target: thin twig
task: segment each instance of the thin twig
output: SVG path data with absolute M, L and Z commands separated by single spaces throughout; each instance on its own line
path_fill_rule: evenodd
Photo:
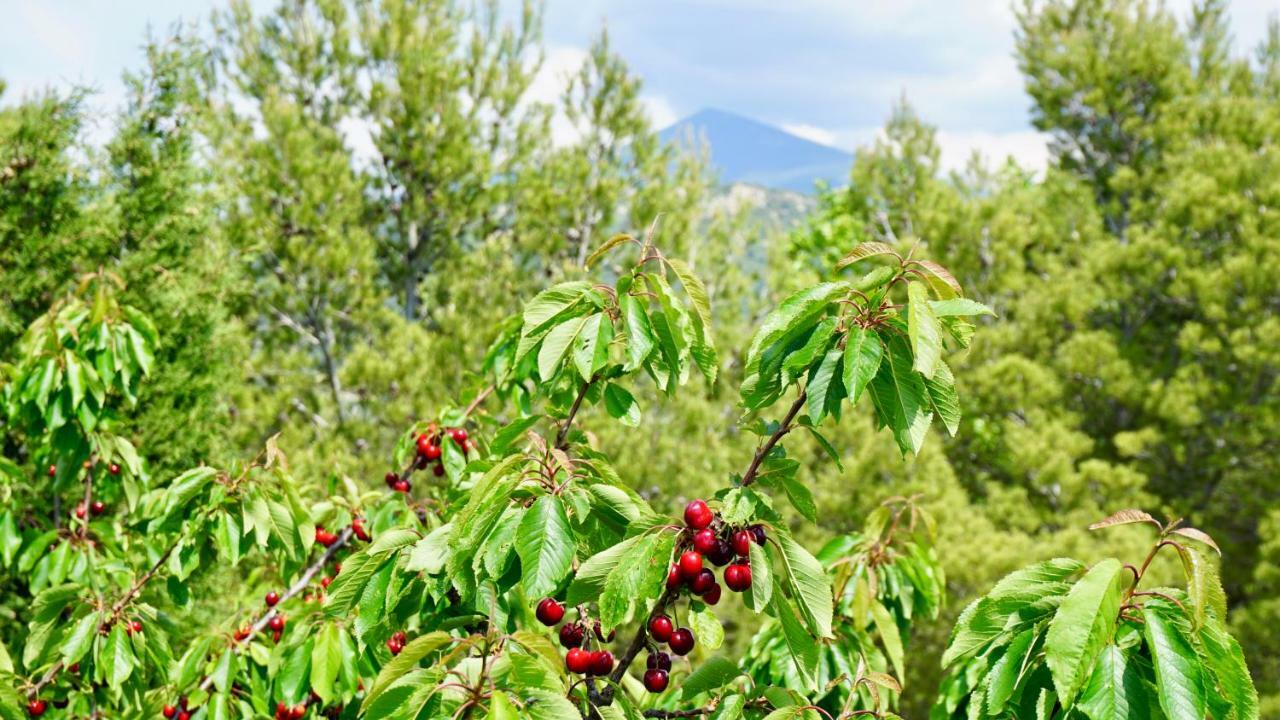
M 567 448 L 566 440 L 574 419 L 588 391 L 597 378 L 593 376 L 591 379 L 583 383 L 570 409 L 568 414 L 556 436 L 555 447 L 563 450 Z
M 756 452 L 751 463 L 743 477 L 741 485 L 745 487 L 754 482 L 759 470 L 760 466 L 766 457 L 776 445 L 792 428 L 792 423 L 806 401 L 807 393 L 803 390 L 794 402 L 781 424 L 764 444 Z

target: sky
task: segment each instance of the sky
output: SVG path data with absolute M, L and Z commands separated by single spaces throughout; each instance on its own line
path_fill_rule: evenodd
M 996 160 L 1009 155 L 1031 168 L 1043 167 L 1047 156 L 1044 137 L 1030 127 L 1029 105 L 1013 55 L 1015 21 L 1010 0 L 547 0 L 545 7 L 545 61 L 532 93 L 543 100 L 555 97 L 595 36 L 606 27 L 614 45 L 644 82 L 644 103 L 657 128 L 707 107 L 741 113 L 813 140 L 848 150 L 873 140 L 895 101 L 905 95 L 923 117 L 938 127 L 944 166 L 957 168 L 975 149 Z M 96 106 L 108 110 L 123 99 L 121 73 L 142 63 L 140 45 L 149 28 L 161 32 L 176 21 L 203 21 L 220 0 L 0 0 L 0 75 L 8 84 L 7 100 L 50 86 L 87 85 L 98 91 Z M 1280 0 L 1235 0 L 1230 8 L 1237 47 L 1252 49 L 1264 35 L 1267 18 L 1280 10 Z M 1183 18 L 1192 0 L 1171 0 L 1169 5 Z M 254 0 L 254 6 L 269 8 L 271 0 Z M 562 139 L 573 131 L 561 124 Z

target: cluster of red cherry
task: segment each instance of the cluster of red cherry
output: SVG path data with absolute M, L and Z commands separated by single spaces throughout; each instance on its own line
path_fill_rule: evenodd
M 416 439 L 416 459 L 412 469 L 417 470 L 432 466 L 432 472 L 437 478 L 446 474 L 442 460 L 443 452 L 442 441 L 444 435 L 433 426 L 428 431 L 418 435 Z M 444 428 L 443 433 L 447 433 L 466 456 L 477 447 L 469 437 L 465 428 L 455 427 L 453 428 Z M 397 492 L 407 493 L 412 489 L 408 479 L 393 471 L 386 473 L 384 480 L 388 487 Z
M 609 675 L 614 670 L 615 660 L 611 652 L 602 648 L 592 651 L 583 647 L 588 640 L 587 628 L 585 622 L 581 620 L 562 626 L 559 631 L 559 639 L 562 645 L 568 649 L 565 660 L 567 669 L 573 673 L 601 677 Z M 538 605 L 535 613 L 538 620 L 547 627 L 554 627 L 564 619 L 565 607 L 552 598 L 544 598 Z M 594 624 L 594 633 L 596 641 L 600 644 L 613 641 L 617 633 L 612 631 L 606 637 L 600 624 L 598 620 Z
M 407 635 L 402 631 L 397 631 L 386 641 L 386 645 L 393 656 L 398 655 L 403 649 L 407 642 Z
M 184 696 L 178 700 L 178 705 L 165 705 L 162 710 L 162 715 L 166 718 L 172 720 L 188 720 L 190 716 L 190 711 L 188 708 L 188 699 Z

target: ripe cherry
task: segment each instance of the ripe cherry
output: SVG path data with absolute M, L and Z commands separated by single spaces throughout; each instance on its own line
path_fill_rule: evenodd
M 715 606 L 721 598 L 722 592 L 721 585 L 713 582 L 711 587 L 707 591 L 702 594 L 702 600 L 708 605 Z
M 757 544 L 761 546 L 764 546 L 766 538 L 765 528 L 759 524 L 750 526 L 749 530 Z
M 441 445 L 429 444 L 424 449 L 423 446 L 419 445 L 419 450 L 422 456 L 429 461 L 435 461 L 441 458 L 442 452 Z
M 386 645 L 392 655 L 397 655 L 402 651 L 403 647 L 402 643 L 398 641 L 396 637 L 393 636 L 386 641 Z
M 389 487 L 393 487 L 400 479 L 398 474 L 394 472 L 387 472 L 384 477 L 385 484 Z
M 658 614 L 651 618 L 648 626 L 650 634 L 654 640 L 663 643 L 668 642 L 671 638 L 674 627 L 670 618 L 664 614 Z
M 721 539 L 717 541 L 715 548 L 705 557 L 718 567 L 722 567 L 731 562 L 734 556 L 732 545 L 729 541 Z
M 42 699 L 33 699 L 28 702 L 27 706 L 27 710 L 30 715 L 34 717 L 42 716 L 47 711 L 47 702 Z
M 190 720 L 190 714 L 187 710 L 183 710 L 178 713 L 176 720 Z
M 581 646 L 585 638 L 585 631 L 582 625 L 575 623 L 563 625 L 559 632 L 559 639 L 561 644 L 566 648 L 575 648 Z
M 700 500 L 693 500 L 687 504 L 684 513 L 684 519 L 686 524 L 690 527 L 696 530 L 700 530 L 709 526 L 713 519 L 713 515 L 710 509 L 704 501 Z
M 162 710 L 162 714 L 165 718 L 169 718 L 171 719 L 175 717 L 177 712 L 177 708 L 172 705 L 165 705 Z
M 666 583 L 667 590 L 674 592 L 679 588 L 683 578 L 678 564 L 673 564 L 670 568 Z
M 591 670 L 593 657 L 591 652 L 578 648 L 574 648 L 569 650 L 566 656 L 566 666 L 569 672 L 583 674 Z
M 321 586 L 327 589 L 330 585 L 333 578 L 330 576 L 324 576 L 320 581 Z
M 86 508 L 82 502 L 76 506 L 74 513 L 77 519 L 85 519 L 87 512 Z
M 278 632 L 282 631 L 286 624 L 284 616 L 280 614 L 274 614 L 268 621 L 268 628 L 273 631 Z
M 716 548 L 718 541 L 714 531 L 709 528 L 704 528 L 696 533 L 693 540 L 694 548 L 699 552 L 705 555 L 712 553 Z
M 675 630 L 669 643 L 671 649 L 676 655 L 684 656 L 691 652 L 695 644 L 695 639 L 691 629 L 681 627 Z
M 105 511 L 106 505 L 100 501 L 93 501 L 90 505 L 90 511 L 92 515 L 97 516 L 102 515 Z
M 752 534 L 746 530 L 739 530 L 733 534 L 733 548 L 737 555 L 741 557 L 749 557 L 751 544 L 753 540 Z
M 281 639 L 282 635 L 282 631 L 278 630 L 272 631 L 272 637 L 273 641 L 278 643 Z
M 691 580 L 697 577 L 703 568 L 703 562 L 701 554 L 696 551 L 687 551 L 680 556 L 679 562 L 680 570 L 683 577 L 687 580 Z
M 727 568 L 724 573 L 725 584 L 732 590 L 736 592 L 742 592 L 750 588 L 752 581 L 752 577 L 750 565 L 735 563 Z
M 396 631 L 392 636 L 395 640 L 403 646 L 407 643 L 407 635 L 402 631 Z
M 716 584 L 715 575 L 710 569 L 703 568 L 689 583 L 690 590 L 697 595 L 702 595 L 710 590 Z
M 266 593 L 264 598 L 265 604 L 269 607 L 275 607 L 281 599 L 279 593 L 273 590 Z
M 425 433 L 417 435 L 416 442 L 416 447 L 419 455 L 425 456 L 429 450 L 434 444 L 432 437 Z
M 307 707 L 306 705 L 301 703 L 294 706 L 290 711 L 290 716 L 291 720 L 299 720 L 305 716 Z
M 315 531 L 315 541 L 320 544 L 326 547 L 332 546 L 338 539 L 337 535 L 328 531 L 321 527 L 317 527 Z
M 358 516 L 352 519 L 351 527 L 354 535 L 363 542 L 369 542 L 372 538 L 365 527 L 363 518 Z
M 410 493 L 411 485 L 409 480 L 399 479 L 395 481 L 392 487 L 394 491 L 402 493 Z
M 671 670 L 671 660 L 669 655 L 664 652 L 655 652 L 648 656 L 646 664 L 648 669 L 655 669 L 667 671 Z
M 108 470 L 111 475 L 119 475 L 121 470 L 120 466 L 116 463 L 112 463 L 108 465 Z
M 536 618 L 544 625 L 549 627 L 554 626 L 562 620 L 566 611 L 563 606 L 552 598 L 544 598 L 538 605 L 536 609 Z
M 464 428 L 458 427 L 460 428 L 454 428 L 449 430 L 450 435 L 454 441 L 456 443 L 460 446 L 464 446 L 468 438 L 468 433 Z
M 143 628 L 143 624 L 138 620 L 133 620 L 129 625 L 129 630 L 134 633 L 142 632 Z
M 56 465 L 50 465 L 47 471 L 47 476 L 51 477 L 57 476 L 56 475 L 57 470 Z
M 432 471 L 434 476 L 439 477 L 443 476 L 445 473 L 445 469 L 443 464 L 438 464 L 433 467 Z
M 612 672 L 614 665 L 614 657 L 612 653 L 606 650 L 600 650 L 593 653 L 591 657 L 591 674 L 598 676 L 605 676 Z
M 643 678 L 643 684 L 647 691 L 654 693 L 661 693 L 667 689 L 669 682 L 669 676 L 668 672 L 657 669 L 650 669 L 645 671 Z
M 236 642 L 241 642 L 248 638 L 251 634 L 251 630 L 249 626 L 242 626 L 233 633 L 233 637 Z

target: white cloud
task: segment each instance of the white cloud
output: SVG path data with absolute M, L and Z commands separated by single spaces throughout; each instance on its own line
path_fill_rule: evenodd
M 801 123 L 782 124 L 781 128 L 793 135 L 821 144 L 834 147 L 837 143 L 836 134 L 829 130 L 809 124 Z
M 1016 163 L 1022 167 L 1039 172 L 1047 167 L 1049 156 L 1046 135 L 1035 131 L 1018 131 L 1003 133 L 979 132 L 952 132 L 940 130 L 936 137 L 940 150 L 940 161 L 944 170 L 958 170 L 965 166 L 976 150 L 988 164 L 1002 164 L 1007 157 L 1012 157 Z
M 651 94 L 643 94 L 640 99 L 653 129 L 665 128 L 678 120 L 679 116 L 671 103 L 663 96 Z

